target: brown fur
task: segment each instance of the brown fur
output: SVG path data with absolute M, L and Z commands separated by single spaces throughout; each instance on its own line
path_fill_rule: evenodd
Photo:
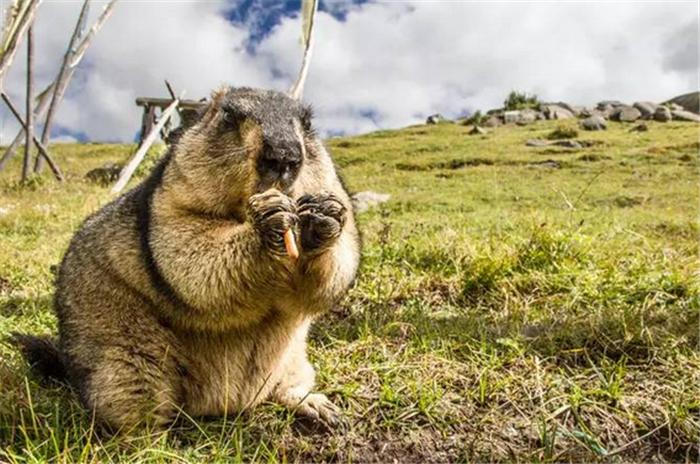
M 146 422 L 165 427 L 181 409 L 190 416 L 218 415 L 250 407 L 270 398 L 304 414 L 334 422 L 338 410 L 324 395 L 313 393 L 314 371 L 306 357 L 306 336 L 313 319 L 332 305 L 350 287 L 358 265 L 359 243 L 349 198 L 337 176 L 329 154 L 308 128 L 301 129 L 301 106 L 278 93 L 245 89 L 224 89 L 214 94 L 210 105 L 197 124 L 186 131 L 149 178 L 87 219 L 72 241 L 60 268 L 55 303 L 59 324 L 59 348 L 70 382 L 77 387 L 86 406 L 110 427 L 129 428 Z M 256 167 L 266 144 L 289 143 L 293 132 L 301 144 L 302 164 L 293 182 L 265 185 Z M 295 262 L 284 254 L 278 235 L 293 226 L 300 241 L 301 257 Z M 235 127 L 227 125 L 228 105 L 237 104 Z

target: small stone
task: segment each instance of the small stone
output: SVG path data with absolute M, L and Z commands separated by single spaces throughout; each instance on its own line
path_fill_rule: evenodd
M 598 115 L 594 115 L 585 119 L 580 122 L 580 126 L 585 130 L 593 131 L 598 130 L 607 130 L 607 123 L 604 117 Z
M 574 140 L 557 140 L 559 141 L 552 142 L 552 145 L 575 149 L 580 149 L 583 147 L 582 146 L 578 141 Z
M 485 129 L 476 125 L 474 125 L 472 129 L 469 132 L 470 135 L 482 135 L 487 134 L 488 131 Z
M 544 147 L 549 145 L 549 143 L 545 141 L 537 139 L 530 139 L 525 142 L 526 146 L 533 147 Z
M 646 132 L 650 129 L 648 127 L 645 123 L 641 123 L 631 128 L 629 132 Z
M 370 191 L 362 191 L 352 195 L 351 199 L 356 213 L 360 213 L 364 212 L 373 207 L 379 204 L 387 202 L 390 198 L 390 194 L 387 194 Z

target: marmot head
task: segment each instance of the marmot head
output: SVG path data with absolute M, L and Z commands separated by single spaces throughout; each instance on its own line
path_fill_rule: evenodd
M 311 125 L 311 110 L 282 92 L 244 88 L 224 88 L 213 93 L 212 98 L 198 121 L 183 133 L 173 150 L 173 187 L 185 187 L 178 197 L 187 202 L 187 207 L 209 213 L 225 215 L 242 211 L 250 196 L 271 188 L 289 192 L 309 156 L 314 156 L 316 137 Z

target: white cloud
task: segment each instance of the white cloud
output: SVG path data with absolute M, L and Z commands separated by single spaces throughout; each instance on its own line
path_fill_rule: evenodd
M 698 16 L 696 2 L 595 2 L 470 2 L 466 3 L 434 2 L 372 3 L 345 9 L 344 22 L 319 12 L 316 47 L 304 97 L 317 108 L 317 123 L 324 131 L 354 133 L 415 123 L 434 111 L 453 116 L 472 110 L 497 107 L 511 88 L 533 92 L 548 100 L 563 100 L 590 105 L 602 99 L 659 101 L 698 88 Z M 130 140 L 139 128 L 140 116 L 133 98 L 143 95 L 166 96 L 162 80 L 167 77 L 179 89 L 187 89 L 189 98 L 199 98 L 224 82 L 286 90 L 296 75 L 301 58 L 298 18 L 286 18 L 251 53 L 245 50 L 248 26 L 231 24 L 224 17 L 225 2 L 121 2 L 90 50 L 59 114 L 60 125 L 98 140 Z M 79 4 L 47 1 L 42 8 L 37 34 L 40 80 L 47 82 L 57 67 Z M 22 92 L 23 56 L 19 57 L 6 85 L 18 102 Z

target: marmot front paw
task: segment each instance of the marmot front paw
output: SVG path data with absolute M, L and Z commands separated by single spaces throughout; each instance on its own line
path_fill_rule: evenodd
M 297 208 L 299 219 L 301 249 L 306 252 L 324 250 L 333 244 L 340 235 L 346 219 L 347 209 L 336 195 L 328 192 L 302 195 L 297 201 Z
M 287 255 L 284 240 L 284 233 L 291 228 L 295 228 L 299 220 L 296 211 L 296 206 L 293 200 L 281 192 L 275 189 L 271 189 L 262 193 L 251 196 L 248 203 L 248 214 L 254 227 L 258 233 L 264 246 L 273 254 L 279 256 Z

